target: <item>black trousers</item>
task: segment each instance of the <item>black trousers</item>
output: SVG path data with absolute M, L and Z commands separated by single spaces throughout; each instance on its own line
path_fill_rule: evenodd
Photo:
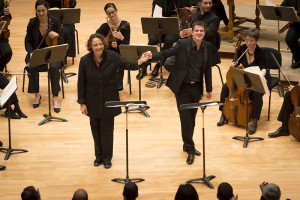
M 47 70 L 47 65 L 39 65 L 41 66 L 26 67 L 27 72 L 31 75 L 28 75 L 29 81 L 28 89 L 28 93 L 39 93 L 39 72 L 46 72 Z M 61 66 L 61 62 L 57 62 L 59 63 L 51 63 L 50 66 L 50 78 L 51 88 L 53 96 L 58 96 L 58 94 L 60 90 L 59 79 L 60 81 L 60 72 L 59 70 Z
M 285 94 L 283 103 L 279 114 L 277 120 L 278 118 L 278 121 L 282 122 L 283 125 L 287 127 L 288 125 L 288 121 L 291 113 L 292 114 L 294 110 L 294 107 L 291 101 L 291 92 L 289 91 L 288 90 Z
M 8 40 L 0 40 L 0 71 L 3 71 L 8 62 L 11 60 L 12 54 L 12 50 L 9 44 Z
M 69 45 L 67 53 L 67 56 L 70 57 L 75 57 L 76 53 L 75 42 L 75 25 L 73 24 L 64 24 L 63 27 L 63 33 L 64 43 L 70 44 Z
M 264 94 L 254 91 L 250 90 L 249 93 L 249 98 L 252 102 L 252 119 L 255 118 L 258 120 L 260 119 L 261 112 L 263 104 L 263 96 Z M 222 88 L 222 90 L 220 96 L 220 102 L 223 103 L 225 102 L 225 98 L 228 97 L 229 93 L 229 89 L 227 85 L 227 83 L 225 83 Z M 221 111 L 223 110 L 223 106 L 221 105 L 219 108 L 220 112 Z
M 296 23 L 291 24 L 286 35 L 285 40 L 293 55 L 295 62 L 300 62 L 300 48 L 298 40 L 300 37 L 300 22 L 296 22 Z
M 113 140 L 114 122 L 114 118 L 101 118 L 101 119 L 90 117 L 90 123 L 91 129 L 93 136 L 94 141 L 95 155 L 96 159 L 100 159 L 104 161 L 111 161 L 113 154 Z
M 163 34 L 162 37 L 162 43 L 164 43 L 162 50 L 165 50 L 171 48 L 175 42 L 179 39 L 179 34 Z M 148 45 L 155 45 L 159 44 L 159 35 L 157 34 L 149 34 L 148 36 L 149 42 L 148 40 Z M 148 64 L 144 63 L 146 64 L 142 64 L 141 68 L 146 69 L 148 65 Z M 157 63 L 156 66 L 159 66 L 159 63 Z
M 180 90 L 175 96 L 176 98 L 177 106 L 180 117 L 181 125 L 181 131 L 183 143 L 184 148 L 186 149 L 188 153 L 193 153 L 195 149 L 193 138 L 195 124 L 195 120 L 198 109 L 190 109 L 180 110 L 180 105 L 183 104 L 195 103 L 199 103 L 200 100 L 202 96 L 202 89 L 201 84 L 202 83 L 198 82 L 194 84 L 182 83 Z
M 227 26 L 229 21 L 227 16 L 225 10 L 224 6 L 221 0 L 214 0 L 212 1 L 213 5 L 212 10 L 217 16 L 221 21 L 223 21 L 226 26 Z
M 9 81 L 7 80 L 3 74 L 0 74 L 0 89 L 3 89 L 8 85 Z M 18 100 L 16 93 L 14 92 L 10 98 L 11 102 L 11 104 L 17 105 L 19 101 Z M 3 108 L 6 107 L 7 107 L 7 103 L 5 104 L 4 104 Z

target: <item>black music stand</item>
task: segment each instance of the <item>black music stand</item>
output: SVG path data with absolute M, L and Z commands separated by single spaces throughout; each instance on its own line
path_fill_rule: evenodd
M 145 181 L 145 179 L 139 178 L 130 179 L 129 176 L 129 172 L 128 147 L 128 108 L 131 106 L 143 106 L 147 105 L 147 102 L 145 101 L 108 101 L 110 102 L 106 102 L 105 105 L 107 107 L 125 107 L 126 111 L 126 179 L 118 178 L 113 179 L 110 181 L 122 183 L 135 182 L 140 182 Z
M 7 148 L 0 148 L 1 153 L 2 152 L 5 151 L 6 153 L 4 160 L 8 160 L 12 152 L 28 152 L 27 150 L 23 149 L 13 149 L 11 143 L 11 121 L 10 123 L 11 115 L 11 108 L 10 110 L 11 104 L 11 96 L 17 89 L 17 87 L 16 76 L 14 76 L 6 87 L 4 88 L 2 96 L 0 98 L 0 107 L 2 107 L 7 101 L 8 111 L 8 124 L 9 142 L 9 147 Z M 1 165 L 0 167 L 1 169 Z
M 50 93 L 50 63 L 60 62 L 64 61 L 68 46 L 68 44 L 61 44 L 63 45 L 58 45 L 35 50 L 32 53 L 32 55 L 29 62 L 29 67 L 32 66 L 38 66 L 40 65 L 47 64 L 48 70 L 47 68 L 48 74 L 48 98 L 49 110 L 49 114 L 44 114 L 45 119 L 41 121 L 38 125 L 40 126 L 47 122 L 52 120 L 53 119 L 60 120 L 64 122 L 67 122 L 67 120 L 63 118 L 57 117 L 52 116 L 51 114 Z
M 129 61 L 136 61 L 141 57 L 143 53 L 147 51 L 151 51 L 152 53 L 156 53 L 157 51 L 157 46 L 151 45 L 126 45 L 122 44 L 118 47 L 120 48 L 120 53 L 123 58 Z M 139 106 L 138 108 L 130 109 L 129 108 L 128 112 L 135 111 L 139 111 L 143 113 L 146 117 L 150 117 L 150 115 L 145 111 L 150 108 L 150 107 L 146 105 L 144 106 Z M 139 101 L 141 101 L 141 79 L 139 79 Z M 140 70 L 139 68 L 139 72 L 140 74 Z
M 156 18 L 150 17 L 142 17 L 141 20 L 143 32 L 143 34 L 158 34 L 159 36 L 159 44 L 160 52 L 162 49 L 162 34 L 177 34 L 179 33 L 179 29 L 178 18 L 176 17 L 161 17 Z M 163 64 L 161 59 L 160 61 L 160 78 L 151 78 L 150 80 L 158 82 L 157 88 L 161 88 L 162 83 L 166 82 L 167 79 L 164 79 L 163 76 L 162 70 L 162 66 Z
M 293 7 L 286 7 L 270 6 L 258 5 L 259 9 L 263 16 L 266 20 L 277 20 L 278 28 L 277 36 L 278 44 L 278 51 L 280 51 L 280 46 L 279 33 L 280 35 L 279 22 L 281 21 L 296 22 L 299 20 L 297 16 L 297 13 Z
M 49 9 L 49 15 L 56 18 L 60 20 L 61 24 L 61 32 L 63 35 L 63 25 L 67 24 L 71 24 L 80 23 L 80 17 L 81 9 L 79 8 L 61 8 L 59 9 Z M 65 83 L 68 83 L 68 79 L 66 78 L 76 75 L 76 73 L 72 72 L 69 73 L 63 73 L 62 75 Z M 74 61 L 73 59 L 73 63 L 74 65 Z
M 209 188 L 214 189 L 213 185 L 210 182 L 211 178 L 212 179 L 216 177 L 214 175 L 206 176 L 205 157 L 205 137 L 204 118 L 204 110 L 205 110 L 207 106 L 212 106 L 221 105 L 223 104 L 217 101 L 212 101 L 214 102 L 199 103 L 181 104 L 180 106 L 180 110 L 189 109 L 195 109 L 199 107 L 201 108 L 202 112 L 202 128 L 203 152 L 203 177 L 201 178 L 189 179 L 191 180 L 186 181 L 186 183 L 191 183 L 201 181 L 203 181 Z
M 262 140 L 264 140 L 264 138 L 258 137 L 250 137 L 248 136 L 249 132 L 248 127 L 248 106 L 249 90 L 251 90 L 256 91 L 261 93 L 265 93 L 265 90 L 262 83 L 259 75 L 245 71 L 246 70 L 241 70 L 234 68 L 231 67 L 230 69 L 232 72 L 233 78 L 237 85 L 241 87 L 246 88 L 246 136 L 236 136 L 232 138 L 236 140 L 244 141 L 244 143 L 243 148 L 247 148 L 248 144 L 251 140 L 257 141 Z

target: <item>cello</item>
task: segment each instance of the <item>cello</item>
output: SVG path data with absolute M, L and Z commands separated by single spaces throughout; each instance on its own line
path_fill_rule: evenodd
M 294 111 L 290 116 L 288 123 L 288 128 L 291 135 L 299 141 L 300 141 L 300 100 L 299 96 L 300 92 L 300 88 L 299 84 L 295 86 L 294 86 L 292 90 L 291 91 L 291 100 L 294 107 Z
M 252 113 L 252 103 L 249 99 L 248 101 L 248 105 L 246 105 L 246 89 L 236 85 L 236 84 L 232 76 L 232 73 L 230 69 L 229 69 L 226 75 L 227 87 L 228 85 L 229 91 L 229 95 L 225 100 L 223 107 L 223 111 L 222 111 L 224 116 L 227 120 L 235 125 L 243 126 L 246 125 L 247 121 L 246 112 L 247 106 L 248 108 L 248 119 L 251 119 Z M 248 49 L 237 59 L 239 47 L 240 47 L 243 37 L 243 36 L 239 34 L 238 36 L 238 40 L 236 44 L 234 60 L 235 64 L 236 63 L 241 59 L 248 50 Z M 240 69 L 244 69 L 239 67 L 238 67 Z

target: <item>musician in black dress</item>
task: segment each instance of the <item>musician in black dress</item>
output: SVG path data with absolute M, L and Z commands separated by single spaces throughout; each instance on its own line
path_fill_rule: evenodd
M 73 24 L 64 24 L 63 27 L 63 42 L 69 44 L 67 55 L 69 57 L 74 57 L 76 56 L 75 39 L 75 25 Z M 61 3 L 65 1 L 57 0 L 47 0 L 48 4 L 49 4 L 49 8 L 64 8 L 64 5 Z M 69 7 L 66 8 L 75 8 L 77 1 L 75 0 L 70 0 L 69 3 Z
M 153 0 L 152 7 L 152 16 L 153 18 L 153 13 L 156 5 L 157 5 L 162 8 L 162 16 L 165 17 L 170 17 L 176 15 L 177 15 L 176 9 L 181 8 L 187 7 L 191 7 L 190 9 L 192 12 L 196 12 L 196 9 L 192 8 L 192 6 L 196 3 L 192 0 Z M 178 34 L 163 34 L 162 37 L 162 41 L 163 45 L 162 50 L 164 50 L 168 49 L 173 46 L 173 45 L 179 38 Z M 157 45 L 159 42 L 159 35 L 157 34 L 149 34 L 148 37 L 148 45 Z M 143 78 L 143 77 L 147 75 L 147 68 L 148 64 L 143 64 L 139 73 L 136 77 L 138 80 Z M 160 65 L 161 64 L 157 63 L 154 68 L 151 74 L 152 78 L 158 76 Z
M 3 71 L 7 64 L 11 59 L 12 55 L 12 50 L 10 46 L 9 41 L 8 39 L 0 38 L 0 71 Z M 12 18 L 10 12 L 9 7 L 7 7 L 5 8 L 4 0 L 0 0 L 0 14 L 1 18 L 5 17 L 6 16 L 10 19 Z
M 137 70 L 138 68 L 137 64 L 140 65 L 149 59 L 144 55 L 136 62 L 129 62 L 123 59 L 115 52 L 110 50 L 106 50 L 107 46 L 106 39 L 100 34 L 96 33 L 91 35 L 87 43 L 87 48 L 89 53 L 82 57 L 79 64 L 78 83 L 78 102 L 80 105 L 80 109 L 82 113 L 90 118 L 90 125 L 94 140 L 95 154 L 96 159 L 94 162 L 94 166 L 99 166 L 103 163 L 105 168 L 110 168 L 112 165 L 111 161 L 113 154 L 113 143 L 114 121 L 114 117 L 121 113 L 121 108 L 113 108 L 105 107 L 105 103 L 108 101 L 120 101 L 118 87 L 117 73 L 119 69 Z
M 130 30 L 131 32 L 130 26 L 128 22 L 119 18 L 118 17 L 118 13 L 115 4 L 111 3 L 107 3 L 104 8 L 104 10 L 108 18 L 106 23 L 103 23 L 100 27 L 96 32 L 97 33 L 101 34 L 108 39 L 109 43 L 108 44 L 108 49 L 114 51 L 119 54 L 120 54 L 119 44 L 129 44 L 130 42 Z M 117 75 L 117 78 L 119 83 L 118 87 L 119 91 L 123 90 L 123 84 L 124 70 L 120 69 Z
M 37 0 L 35 5 L 36 13 L 36 17 L 30 19 L 27 27 L 27 31 L 25 39 L 25 48 L 27 52 L 28 52 L 24 62 L 28 63 L 30 59 L 32 53 L 35 49 L 40 48 L 48 47 L 44 38 L 48 37 L 54 40 L 57 38 L 60 42 L 60 22 L 54 18 L 48 16 L 48 11 L 49 7 L 47 2 L 44 0 Z M 29 78 L 28 93 L 35 93 L 35 98 L 33 102 L 33 108 L 39 107 L 41 96 L 39 92 L 39 72 L 43 71 L 47 71 L 47 65 L 43 65 L 39 66 L 34 66 L 26 67 L 26 69 L 30 74 Z M 59 79 L 60 81 L 60 74 L 59 70 L 61 66 L 61 62 L 57 63 L 50 63 L 50 73 L 51 89 L 53 96 L 53 106 L 55 112 L 60 112 L 60 106 L 58 100 L 58 94 L 60 90 Z M 49 32 L 47 35 L 47 31 Z
M 298 41 L 300 37 L 300 21 L 299 21 L 291 24 L 286 35 L 285 40 L 287 44 L 293 55 L 293 56 L 295 63 L 294 62 L 291 66 L 292 69 L 300 68 L 300 48 L 299 41 Z M 298 0 L 284 0 L 281 4 L 280 6 L 285 6 L 294 7 L 297 13 L 297 16 L 300 17 L 300 1 Z
M 239 66 L 240 64 L 245 68 L 255 66 L 259 66 L 261 72 L 261 76 L 264 76 L 267 82 L 268 87 L 271 81 L 271 78 L 266 65 L 266 59 L 265 54 L 257 44 L 259 37 L 259 31 L 256 29 L 248 29 L 245 35 L 245 42 L 247 43 L 241 46 L 238 52 L 238 58 L 245 52 L 247 48 L 249 49 L 242 57 L 237 63 L 232 63 L 230 67 Z M 249 134 L 255 134 L 257 126 L 257 122 L 260 118 L 262 108 L 263 104 L 263 94 L 255 91 L 249 90 L 249 97 L 252 102 L 253 101 L 252 109 L 253 107 L 252 116 L 252 122 L 251 126 L 249 130 Z M 226 98 L 229 94 L 229 89 L 226 82 L 222 88 L 220 98 L 220 102 L 224 103 Z M 218 126 L 222 126 L 229 121 L 227 121 L 222 112 L 220 120 L 217 124 Z M 220 111 L 223 111 L 223 106 L 220 106 Z
M 285 93 L 285 94 L 283 103 L 279 114 L 277 120 L 281 122 L 282 122 L 282 125 L 274 132 L 267 135 L 271 138 L 273 138 L 281 136 L 288 136 L 290 135 L 288 127 L 288 123 L 290 116 L 294 111 L 294 107 L 291 100 L 291 91 L 294 87 L 295 86 L 291 85 L 287 88 L 290 90 Z M 298 84 L 300 85 L 300 79 Z

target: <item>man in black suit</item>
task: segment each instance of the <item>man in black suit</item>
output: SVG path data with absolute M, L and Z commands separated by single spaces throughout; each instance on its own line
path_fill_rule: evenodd
M 291 24 L 286 35 L 285 40 L 287 44 L 293 55 L 293 56 L 295 63 L 294 62 L 291 66 L 292 69 L 300 68 L 300 46 L 298 41 L 300 37 L 300 21 L 299 21 Z M 284 0 L 281 4 L 280 6 L 285 6 L 294 7 L 297 13 L 298 17 L 300 17 L 300 1 L 298 0 Z
M 178 109 L 180 115 L 182 139 L 183 139 L 183 150 L 188 153 L 187 164 L 193 164 L 195 155 L 200 155 L 200 152 L 195 149 L 193 138 L 197 109 L 180 110 L 180 104 L 198 103 L 202 97 L 203 93 L 203 75 L 205 78 L 205 82 L 207 95 L 207 99 L 211 99 L 212 85 L 211 63 L 212 59 L 212 45 L 209 43 L 203 40 L 205 33 L 205 24 L 201 21 L 195 21 L 192 26 L 192 38 L 179 40 L 176 45 L 169 49 L 152 55 L 152 52 L 147 52 L 149 57 L 155 60 L 165 59 L 171 56 L 175 56 L 175 64 L 169 76 L 166 84 L 175 95 Z
M 12 55 L 12 50 L 10 46 L 9 41 L 8 39 L 0 38 L 0 71 L 3 71 L 7 64 L 11 59 Z M 0 0 L 0 16 L 6 16 L 11 20 L 12 18 L 8 7 L 5 8 L 4 0 Z

